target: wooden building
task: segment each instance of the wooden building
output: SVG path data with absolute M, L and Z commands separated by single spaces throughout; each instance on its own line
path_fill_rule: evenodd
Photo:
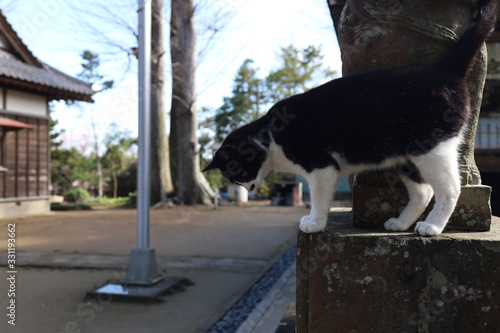
M 50 159 L 49 117 L 48 103 L 52 100 L 74 100 L 92 102 L 91 97 L 93 93 L 90 84 L 67 75 L 44 63 L 35 57 L 13 29 L 0 10 L 0 218 L 18 215 L 49 211 Z

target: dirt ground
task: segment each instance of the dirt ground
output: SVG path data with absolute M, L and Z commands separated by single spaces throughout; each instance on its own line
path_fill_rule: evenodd
M 157 253 L 172 256 L 201 256 L 218 257 L 227 255 L 228 247 L 233 257 L 247 256 L 246 248 L 255 248 L 254 258 L 272 255 L 266 247 L 262 247 L 257 244 L 270 234 L 276 237 L 276 242 L 283 242 L 296 232 L 290 227 L 298 224 L 299 219 L 309 211 L 303 207 L 272 207 L 265 202 L 258 202 L 250 205 L 221 207 L 217 210 L 204 206 L 178 206 L 150 211 L 150 230 L 151 246 L 155 248 Z M 18 251 L 29 252 L 50 252 L 104 254 L 128 254 L 137 243 L 137 212 L 133 209 L 108 209 L 104 210 L 61 212 L 53 212 L 43 215 L 0 220 L 0 230 L 5 229 L 8 223 L 15 223 L 17 232 L 16 242 Z M 0 241 L 6 238 L 6 233 L 0 233 Z M 208 244 L 201 249 L 195 244 Z M 262 234 L 262 239 L 257 235 Z
M 202 332 L 221 316 L 270 266 L 275 259 L 289 246 L 294 243 L 300 218 L 309 212 L 305 207 L 272 207 L 264 202 L 245 206 L 227 206 L 216 209 L 201 206 L 168 208 L 151 211 L 150 228 L 151 246 L 155 248 L 158 258 L 167 258 L 172 262 L 163 267 L 163 260 L 158 269 L 166 274 L 180 275 L 189 278 L 194 284 L 182 292 L 167 296 L 164 302 L 152 305 L 114 303 L 98 304 L 85 301 L 85 293 L 104 284 L 108 280 L 127 273 L 120 263 L 127 262 L 131 249 L 136 246 L 137 212 L 132 209 L 112 209 L 88 211 L 54 212 L 43 215 L 0 220 L 0 268 L 6 277 L 8 225 L 14 223 L 16 227 L 17 283 L 16 301 L 17 307 L 17 326 L 7 324 L 5 313 L 0 323 L 0 332 L 39 333 L 80 332 L 104 333 L 166 332 L 179 333 Z M 119 263 L 111 263 L 109 268 L 72 269 L 72 255 L 82 255 L 79 260 L 116 259 Z M 9 287 L 7 279 L 1 278 L 0 293 L 5 294 Z M 44 259 L 43 267 L 32 267 L 37 258 Z M 6 309 L 8 299 L 2 295 L 0 308 Z M 21 261 L 30 259 L 32 264 L 29 268 Z M 274 315 L 278 318 L 282 315 L 279 309 Z

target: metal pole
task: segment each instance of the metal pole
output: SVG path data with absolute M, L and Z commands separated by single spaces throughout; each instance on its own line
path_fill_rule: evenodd
M 157 266 L 154 248 L 149 247 L 150 197 L 150 93 L 150 68 L 151 46 L 151 4 L 150 0 L 139 0 L 139 75 L 138 79 L 139 105 L 139 131 L 138 172 L 137 176 L 138 184 L 137 207 L 137 247 L 132 249 L 128 274 L 126 279 L 128 283 L 147 285 L 155 284 L 160 278 L 157 273 Z
M 151 47 L 151 0 L 139 0 L 139 81 L 139 132 L 138 175 L 137 216 L 138 220 L 137 227 L 138 234 L 137 241 L 139 245 L 131 250 L 130 261 L 127 276 L 87 294 L 96 298 L 99 294 L 114 295 L 135 299 L 144 298 L 157 298 L 178 283 L 188 283 L 186 279 L 179 277 L 165 277 L 158 274 L 155 250 L 149 246 L 150 194 L 150 146 L 149 142 L 150 126 L 150 69 Z
M 151 47 L 151 0 L 139 0 L 139 69 L 139 133 L 138 144 L 139 148 L 138 155 L 138 184 L 137 207 L 138 228 L 137 241 L 139 249 L 145 249 L 149 247 L 150 196 L 150 157 L 151 153 L 150 148 L 150 97 L 150 69 Z

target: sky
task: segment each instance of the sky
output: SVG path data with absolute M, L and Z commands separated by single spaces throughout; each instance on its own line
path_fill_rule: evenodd
M 96 0 L 81 1 L 77 0 L 0 0 L 0 7 L 15 30 L 37 58 L 74 77 L 81 72 L 81 53 L 87 49 L 99 54 L 101 58 L 100 72 L 109 80 L 116 81 L 113 89 L 95 95 L 95 103 L 69 106 L 62 102 L 55 103 L 53 117 L 59 121 L 59 129 L 65 129 L 64 139 L 66 146 L 74 146 L 84 151 L 89 149 L 92 138 L 91 116 L 94 115 L 98 134 L 102 139 L 109 125 L 113 122 L 137 135 L 137 61 L 120 50 L 135 46 L 135 40 L 131 32 L 137 25 L 137 2 L 132 0 L 119 0 L 103 2 Z M 197 73 L 198 108 L 209 107 L 214 109 L 222 105 L 223 97 L 230 95 L 235 74 L 245 59 L 253 59 L 262 76 L 277 65 L 277 58 L 280 48 L 291 45 L 301 48 L 311 45 L 322 46 L 325 64 L 340 73 L 340 53 L 327 6 L 324 0 L 215 0 L 209 2 L 201 1 L 197 13 L 198 47 L 201 52 Z M 206 27 L 214 24 L 222 27 L 207 47 L 208 35 Z M 166 93 L 168 103 L 170 99 L 169 56 L 165 60 L 167 78 Z M 168 23 L 169 1 L 165 1 L 165 16 Z M 168 24 L 165 24 L 165 45 L 168 46 Z M 100 2 L 117 6 L 108 11 Z

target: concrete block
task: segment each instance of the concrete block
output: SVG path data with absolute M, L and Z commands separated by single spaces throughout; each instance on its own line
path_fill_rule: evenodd
M 494 218 L 490 232 L 476 232 L 470 233 L 448 232 L 436 237 L 424 238 L 411 233 L 388 233 L 382 229 L 370 230 L 351 227 L 351 212 L 336 212 L 331 214 L 326 231 L 310 235 L 299 231 L 297 254 L 297 333 L 392 332 L 396 333 L 423 332 L 500 332 L 500 218 Z
M 406 189 L 402 186 L 394 186 L 358 185 L 353 187 L 353 222 L 354 226 L 362 228 L 371 228 L 380 226 L 391 217 L 397 217 L 406 205 L 409 199 Z M 491 218 L 491 210 L 490 203 L 491 187 L 482 185 L 468 185 L 462 186 L 460 196 L 455 209 L 446 227 L 446 230 L 463 231 L 486 231 L 490 230 Z M 433 199 L 419 221 L 424 219 L 435 204 Z

